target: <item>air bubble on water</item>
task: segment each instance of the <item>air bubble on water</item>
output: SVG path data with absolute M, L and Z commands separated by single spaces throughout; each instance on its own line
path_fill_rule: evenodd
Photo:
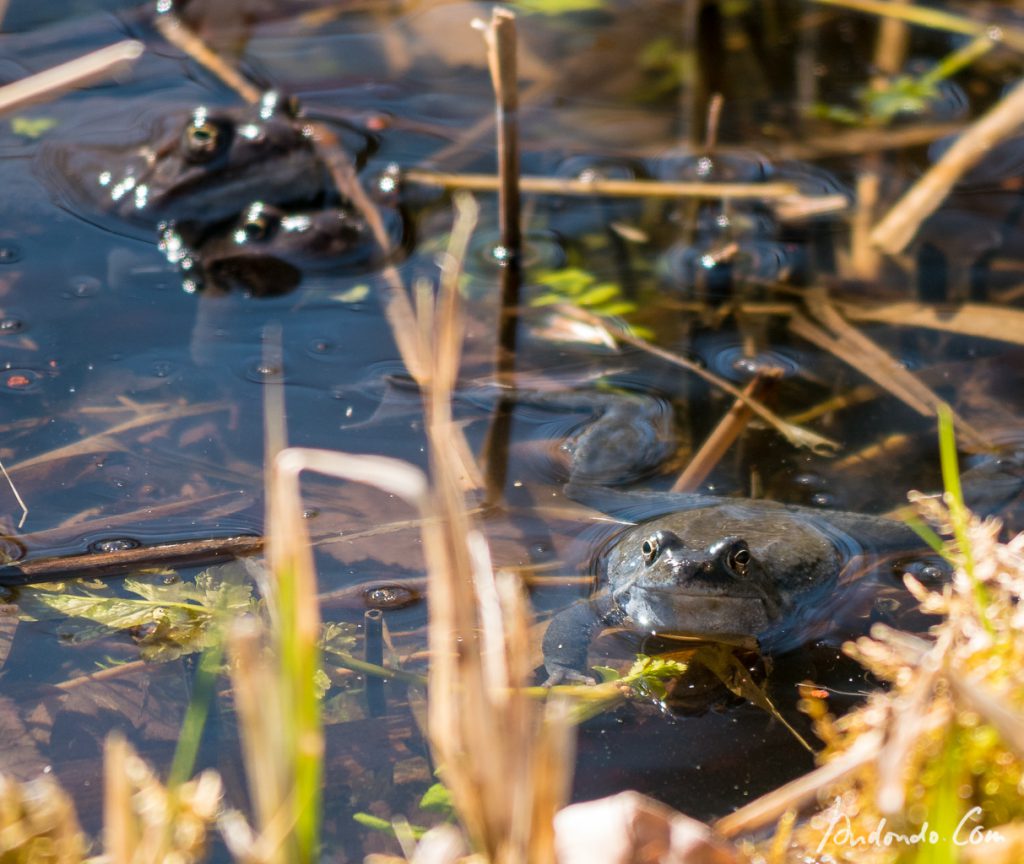
M 70 284 L 72 296 L 79 298 L 87 298 L 92 297 L 100 292 L 101 284 L 99 280 L 91 276 L 84 275 L 71 278 Z
M 108 538 L 95 541 L 88 547 L 90 552 L 101 554 L 120 552 L 140 547 L 141 543 L 137 539 L 126 537 L 119 537 L 117 538 Z

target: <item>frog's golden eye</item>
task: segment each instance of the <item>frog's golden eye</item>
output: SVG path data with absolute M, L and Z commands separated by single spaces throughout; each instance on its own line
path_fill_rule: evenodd
M 641 553 L 644 564 L 648 566 L 654 562 L 658 555 L 660 548 L 660 540 L 657 534 L 652 536 L 644 540 L 641 546 Z
M 184 135 L 184 142 L 188 158 L 193 161 L 201 162 L 211 159 L 218 151 L 221 138 L 221 131 L 218 126 L 208 120 L 203 120 L 191 123 L 186 127 Z
M 741 576 L 747 574 L 752 558 L 751 554 L 745 543 L 740 541 L 730 549 L 727 558 L 727 564 L 734 572 Z
M 251 214 L 247 217 L 242 226 L 242 230 L 245 241 L 252 242 L 257 242 L 266 238 L 270 230 L 270 221 L 266 214 L 262 213 Z

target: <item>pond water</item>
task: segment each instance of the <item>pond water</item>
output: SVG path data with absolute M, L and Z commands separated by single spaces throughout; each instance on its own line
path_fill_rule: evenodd
M 907 490 L 940 487 L 933 418 L 905 403 L 792 323 L 820 307 L 802 297 L 824 286 L 861 333 L 951 404 L 975 431 L 960 438 L 969 453 L 1022 446 L 1021 290 L 1024 139 L 1010 139 L 960 182 L 901 254 L 881 257 L 857 248 L 857 203 L 879 189 L 873 221 L 948 148 L 950 136 L 995 103 L 1020 74 L 1020 57 L 1002 44 L 942 81 L 920 82 L 965 39 L 915 25 L 888 80 L 875 55 L 878 24 L 872 17 L 796 0 L 734 4 L 616 1 L 558 5 L 519 3 L 522 172 L 528 175 L 793 184 L 807 198 L 832 202 L 824 213 L 797 216 L 767 202 L 525 195 L 524 304 L 516 366 L 524 396 L 514 407 L 504 512 L 487 521 L 497 563 L 540 573 L 530 599 L 543 620 L 589 592 L 584 576 L 611 531 L 573 513 L 559 491 L 569 475 L 560 444 L 602 409 L 596 394 L 619 390 L 654 400 L 675 422 L 668 458 L 614 478 L 636 488 L 667 489 L 734 399 L 663 359 L 631 346 L 615 350 L 571 335 L 548 301 L 578 302 L 742 388 L 765 366 L 782 370 L 770 398 L 773 411 L 836 443 L 832 454 L 801 449 L 755 422 L 699 486 L 699 491 L 880 515 L 904 503 Z M 0 429 L 0 455 L 29 510 L 23 527 L 14 497 L 3 491 L 5 531 L 27 559 L 142 543 L 263 533 L 263 389 L 283 379 L 290 444 L 396 456 L 426 468 L 422 412 L 379 305 L 381 261 L 327 179 L 287 171 L 307 158 L 303 136 L 249 159 L 212 195 L 209 177 L 160 199 L 171 172 L 203 164 L 225 140 L 237 155 L 259 138 L 239 97 L 157 34 L 150 9 L 122 2 L 10 2 L 0 36 L 0 80 L 11 81 L 130 36 L 145 42 L 144 56 L 117 79 L 12 113 L 0 122 Z M 454 211 L 446 192 L 410 183 L 388 197 L 379 182 L 391 166 L 493 174 L 493 97 L 481 38 L 469 23 L 491 13 L 486 4 L 430 1 L 342 3 L 330 15 L 310 16 L 317 3 L 280 4 L 188 3 L 183 14 L 252 81 L 291 96 L 339 135 L 386 209 L 404 284 L 435 279 Z M 105 733 L 118 728 L 161 770 L 168 765 L 191 689 L 194 655 L 141 664 L 138 644 L 155 645 L 145 629 L 103 635 L 62 614 L 40 614 L 0 633 L 0 764 L 18 778 L 51 770 L 74 796 L 87 831 L 100 829 L 100 750 Z M 702 819 L 717 817 L 810 768 L 813 759 L 775 718 L 712 685 L 674 708 L 628 705 L 581 728 L 574 796 L 577 800 L 635 787 Z M 366 607 L 361 586 L 375 585 L 397 653 L 415 656 L 426 644 L 418 530 L 405 506 L 375 490 L 314 480 L 304 487 L 327 619 L 358 624 Z M 404 689 L 390 686 L 385 718 L 368 717 L 358 681 L 341 677 L 328 697 L 326 842 L 335 860 L 353 860 L 393 842 L 353 822 L 355 811 L 429 821 L 414 805 L 432 780 L 426 748 Z M 839 647 L 875 620 L 923 628 L 889 563 L 845 586 L 840 611 L 806 631 L 802 649 L 775 659 L 768 686 L 782 716 L 801 729 L 796 683 L 815 680 L 840 712 L 873 685 Z M 493 376 L 498 234 L 494 195 L 480 194 L 481 218 L 465 265 L 468 338 L 455 410 L 479 453 L 498 397 Z M 234 718 L 221 698 L 201 753 L 240 803 L 242 776 Z M 941 313 L 938 326 L 909 326 L 920 309 L 895 303 L 972 305 L 982 323 L 963 333 Z M 630 658 L 639 640 L 618 633 L 593 646 L 594 662 Z M 267 334 L 281 333 L 281 368 L 263 359 Z M 995 22 L 1014 28 L 1013 4 L 985 4 Z M 311 243 L 303 220 L 316 222 L 334 246 Z M 10 602 L 39 613 L 29 593 L 10 592 Z M 708 120 L 711 93 L 723 96 L 718 125 Z M 257 254 L 238 253 L 238 229 Z M 131 595 L 117 579 L 101 591 Z

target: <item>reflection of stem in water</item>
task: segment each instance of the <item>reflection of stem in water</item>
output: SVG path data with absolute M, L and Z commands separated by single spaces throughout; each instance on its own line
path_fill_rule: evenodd
M 496 364 L 496 380 L 505 391 L 513 389 L 522 262 L 519 189 L 518 110 L 515 15 L 501 8 L 494 10 L 490 23 L 485 30 L 488 52 L 488 63 L 496 96 L 499 188 L 499 222 L 502 248 L 500 277 L 501 303 L 498 315 L 498 337 Z M 500 500 L 505 485 L 513 400 L 502 398 L 497 402 L 485 443 L 486 501 L 493 506 Z

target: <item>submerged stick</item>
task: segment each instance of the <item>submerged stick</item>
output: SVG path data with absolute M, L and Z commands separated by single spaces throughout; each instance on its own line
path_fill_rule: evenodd
M 496 381 L 503 391 L 514 391 L 514 382 L 522 260 L 522 248 L 519 181 L 518 108 L 515 14 L 500 7 L 493 10 L 491 21 L 484 31 L 490 72 L 495 93 L 498 164 L 499 226 L 501 239 L 500 304 L 497 332 Z M 503 397 L 497 402 L 485 442 L 484 453 L 487 504 L 495 505 L 501 498 L 506 478 L 513 399 Z
M 247 535 L 233 537 L 178 541 L 137 547 L 113 552 L 89 553 L 21 561 L 0 567 L 0 585 L 9 587 L 59 581 L 77 578 L 98 578 L 112 576 L 151 567 L 190 567 L 213 563 L 225 559 L 244 557 L 259 553 L 263 547 L 263 537 Z
M 32 103 L 52 99 L 64 91 L 87 85 L 115 73 L 139 58 L 144 50 L 144 45 L 136 40 L 124 40 L 7 85 L 0 88 L 0 113 L 8 112 Z
M 747 401 L 738 398 L 670 488 L 674 492 L 692 492 L 702 483 L 747 426 L 754 413 Z M 781 370 L 769 367 L 759 370 L 742 392 L 746 400 L 762 401 L 781 376 Z
M 871 241 L 884 252 L 894 255 L 903 251 L 913 238 L 922 222 L 938 207 L 958 180 L 997 144 L 1024 124 L 1024 82 L 1021 82 L 997 104 L 967 129 L 929 170 L 911 187 L 874 229 L 871 234 Z

